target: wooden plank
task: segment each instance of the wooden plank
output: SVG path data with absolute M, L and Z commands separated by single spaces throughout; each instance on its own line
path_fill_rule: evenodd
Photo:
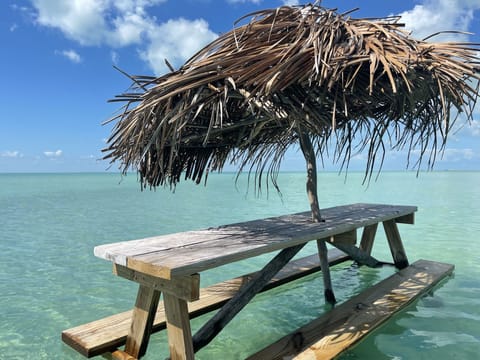
M 394 220 L 398 223 L 411 224 L 414 224 L 414 220 L 415 216 L 414 213 L 411 213 L 397 218 Z
M 116 263 L 144 273 L 168 279 L 172 276 L 188 275 L 225 264 L 304 243 L 316 239 L 323 239 L 376 223 L 398 218 L 415 212 L 418 208 L 411 206 L 403 206 L 368 204 L 355 204 L 321 210 L 325 222 L 313 223 L 309 212 L 258 220 L 208 229 L 200 231 L 166 235 L 147 239 L 97 246 L 94 251 L 96 256 L 110 260 Z
M 169 280 L 161 278 L 159 278 L 133 270 L 117 264 L 113 264 L 113 273 L 118 276 L 137 282 L 162 292 L 166 292 L 187 301 L 199 300 L 200 279 L 200 275 L 196 274 L 185 276 L 173 277 L 175 278 Z
M 164 304 L 166 317 L 168 340 L 171 360 L 194 360 L 194 355 L 192 337 L 187 303 L 185 300 L 179 299 L 165 292 L 164 297 Z
M 123 351 L 119 350 L 115 350 L 114 352 L 105 354 L 104 353 L 103 357 L 108 360 L 138 360 L 138 359 Z
M 127 311 L 66 330 L 62 332 L 62 340 L 86 357 L 91 357 L 115 350 L 125 344 L 126 337 L 130 326 L 132 311 Z M 229 300 L 246 281 L 250 280 L 254 273 L 253 273 L 210 286 L 200 290 L 200 300 L 188 304 L 191 319 L 219 308 Z M 277 287 L 281 285 L 319 271 L 320 267 L 318 254 L 313 255 L 292 261 L 283 268 L 265 287 L 263 291 Z M 159 331 L 165 328 L 165 316 L 163 302 L 160 302 L 151 332 Z M 329 264 L 334 265 L 345 261 L 350 258 L 336 249 L 330 249 L 329 254 Z
M 344 244 L 355 245 L 357 241 L 357 233 L 356 229 L 340 234 L 332 236 L 329 241 L 330 243 L 334 244 L 339 243 Z
M 376 259 L 359 248 L 353 245 L 340 243 L 335 243 L 334 246 L 347 254 L 355 261 L 359 264 L 374 268 L 375 267 L 381 266 L 382 263 Z
M 364 228 L 360 244 L 360 249 L 364 251 L 365 253 L 370 254 L 371 254 L 375 237 L 378 226 L 378 223 L 367 226 L 365 227 Z
M 134 357 L 139 358 L 145 354 L 158 305 L 160 296 L 160 292 L 144 285 L 140 285 L 139 288 L 135 305 L 133 310 L 128 334 L 126 340 L 125 352 Z
M 404 308 L 433 287 L 444 278 L 452 273 L 454 269 L 454 265 L 423 260 L 419 260 L 410 266 L 400 271 L 340 305 L 322 316 L 248 358 L 250 360 L 263 359 L 282 359 L 286 358 L 299 360 L 314 359 L 332 359 L 359 341 L 376 328 L 386 321 L 394 314 Z
M 405 250 L 403 246 L 399 231 L 396 223 L 394 219 L 383 222 L 384 229 L 395 265 L 398 269 L 402 269 L 409 265 Z
M 189 231 L 181 233 L 183 235 L 173 238 L 172 237 L 177 234 L 170 234 L 134 240 L 123 241 L 110 244 L 101 245 L 94 248 L 94 252 L 95 256 L 109 260 L 120 265 L 126 266 L 127 261 L 127 257 L 131 257 L 136 255 L 148 253 L 148 252 L 163 251 L 178 247 L 204 242 L 214 238 L 218 238 L 218 234 L 214 232 L 210 233 L 206 230 Z
M 282 219 L 278 222 L 272 221 L 273 226 L 256 229 L 252 229 L 248 227 L 233 229 L 229 226 L 224 229 L 230 235 L 226 238 L 224 230 L 220 231 L 222 236 L 218 239 L 204 243 L 198 243 L 193 246 L 186 246 L 182 248 L 160 253 L 154 252 L 128 259 L 128 267 L 137 268 L 144 272 L 151 272 L 158 276 L 166 276 L 186 274 L 193 272 L 198 272 L 224 264 L 259 255 L 268 252 L 279 250 L 288 246 L 293 246 L 317 238 L 323 233 L 328 238 L 333 235 L 353 230 L 379 220 L 385 217 L 389 219 L 399 215 L 399 210 L 387 208 L 367 208 L 341 213 L 334 212 L 330 218 L 328 211 L 323 211 L 325 222 L 315 223 L 311 222 L 310 213 L 305 213 L 301 216 L 293 216 Z M 164 275 L 169 271 L 170 275 Z

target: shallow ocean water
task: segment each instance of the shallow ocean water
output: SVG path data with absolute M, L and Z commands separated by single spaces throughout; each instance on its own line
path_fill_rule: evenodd
M 134 174 L 122 179 L 119 174 L 0 174 L 0 359 L 84 359 L 61 342 L 60 335 L 64 329 L 131 308 L 136 294 L 134 283 L 112 276 L 110 263 L 93 256 L 93 247 L 100 244 L 188 230 L 308 210 L 303 173 L 281 173 L 279 179 L 281 198 L 273 189 L 256 196 L 253 188 L 248 189 L 245 176 L 235 185 L 235 174 L 211 174 L 207 186 L 181 183 L 173 194 L 168 188 L 141 192 Z M 436 172 L 416 174 L 412 172 L 385 172 L 368 185 L 362 185 L 363 173 L 349 173 L 347 179 L 334 173 L 319 173 L 320 206 L 325 207 L 360 202 L 418 205 L 415 225 L 400 225 L 400 230 L 410 262 L 420 258 L 456 264 L 454 276 L 441 283 L 435 290 L 395 316 L 354 348 L 342 355 L 340 359 L 477 359 L 480 348 L 480 172 Z M 197 354 L 197 359 L 242 359 L 328 310 L 324 303 L 321 278 L 315 274 L 260 295 L 208 346 Z M 332 277 L 337 299 L 343 301 L 393 273 L 394 269 L 387 267 L 380 269 L 357 268 L 346 263 L 333 268 Z M 202 286 L 258 269 L 272 256 L 267 255 L 202 273 Z M 167 356 L 165 333 L 154 334 L 145 359 L 162 359 Z M 377 258 L 388 260 L 392 258 L 380 227 L 373 251 Z M 192 322 L 193 332 L 209 317 L 205 315 Z M 315 248 L 310 245 L 302 254 L 314 253 Z

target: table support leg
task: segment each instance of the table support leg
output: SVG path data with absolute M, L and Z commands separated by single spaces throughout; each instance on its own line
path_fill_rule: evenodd
M 356 262 L 361 265 L 365 265 L 372 268 L 378 267 L 384 264 L 354 245 L 346 244 L 331 243 L 331 244 L 351 257 Z
M 164 293 L 164 302 L 167 324 L 167 330 L 170 355 L 170 360 L 190 360 L 194 359 L 194 355 L 192 337 L 187 302 L 167 293 Z
M 374 241 L 376 233 L 378 227 L 378 223 L 374 223 L 374 224 L 366 226 L 365 226 L 363 231 L 360 245 L 360 249 L 364 251 L 365 253 L 370 255 L 372 251 Z
M 160 296 L 160 291 L 154 290 L 153 288 L 140 284 L 135 305 L 133 312 L 131 325 L 126 342 L 125 352 L 134 357 L 139 358 L 145 354 L 149 339 Z
M 319 256 L 322 275 L 323 279 L 324 289 L 324 293 L 325 301 L 333 305 L 337 302 L 333 290 L 329 266 L 328 255 L 328 251 L 326 245 L 326 241 L 321 239 L 317 240 L 317 247 Z
M 385 232 L 389 245 L 395 265 L 399 269 L 406 268 L 409 264 L 402 242 L 395 219 L 392 220 L 384 221 L 383 224 Z

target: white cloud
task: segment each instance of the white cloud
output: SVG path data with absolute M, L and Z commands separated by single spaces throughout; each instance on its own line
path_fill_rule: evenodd
M 15 23 L 14 23 L 9 27 L 9 31 L 12 32 L 14 32 L 18 27 L 19 26 Z
M 51 158 L 57 158 L 62 156 L 63 152 L 62 150 L 57 150 L 55 151 L 44 151 L 43 153 L 46 157 Z
M 480 137 L 480 120 L 473 120 L 470 124 L 466 126 L 466 128 L 472 136 L 479 137 Z
M 23 154 L 16 150 L 14 151 L 8 151 L 8 150 L 0 153 L 0 157 L 9 158 L 19 158 L 23 157 Z
M 218 36 L 210 30 L 207 21 L 200 19 L 193 20 L 179 19 L 172 19 L 163 23 L 159 23 L 156 18 L 148 15 L 147 8 L 161 3 L 167 0 L 84 0 L 80 1 L 58 0 L 31 0 L 36 11 L 35 20 L 38 25 L 55 28 L 61 31 L 66 37 L 86 46 L 106 45 L 114 49 L 122 47 L 134 45 L 139 47 L 139 53 L 142 59 L 147 62 L 153 71 L 158 74 L 168 71 L 164 63 L 165 57 L 175 66 L 179 66 L 203 46 Z M 112 51 L 112 62 L 118 61 L 118 55 Z
M 155 26 L 155 18 L 148 16 L 146 12 L 146 8 L 165 1 L 166 0 L 84 0 L 80 1 L 58 0 L 31 0 L 36 10 L 36 22 L 40 25 L 56 28 L 63 32 L 65 36 L 84 45 L 101 45 L 106 44 L 112 47 L 120 47 L 140 43 L 145 32 Z
M 105 20 L 104 15 L 108 8 L 107 2 L 102 0 L 64 1 L 46 0 L 33 0 L 33 4 L 37 11 L 36 20 L 38 24 L 60 29 L 67 37 L 76 41 L 83 45 L 98 45 L 102 43 L 105 30 L 107 29 L 107 24 Z
M 290 6 L 300 5 L 299 4 L 299 0 L 284 0 L 282 1 L 283 5 Z
M 449 135 L 449 139 L 457 142 L 466 137 L 480 137 L 480 120 L 476 120 L 468 121 L 465 119 L 459 119 L 455 124 L 453 129 Z
M 75 51 L 71 49 L 69 50 L 63 50 L 61 51 L 57 50 L 56 49 L 55 54 L 60 55 L 65 57 L 71 61 L 75 63 L 80 63 L 82 60 L 81 56 Z
M 215 39 L 218 36 L 210 30 L 207 22 L 202 19 L 191 21 L 181 18 L 180 19 L 170 20 L 156 27 L 153 31 L 149 33 L 149 43 L 146 50 L 141 52 L 141 57 L 147 62 L 157 75 L 169 71 L 164 60 L 167 59 L 173 66 L 177 66 L 190 57 L 203 46 Z
M 398 14 L 402 17 L 401 22 L 404 22 L 407 30 L 411 30 L 414 37 L 419 38 L 424 38 L 434 33 L 442 31 L 468 31 L 470 24 L 473 19 L 473 12 L 480 8 L 480 0 L 426 0 L 421 4 L 417 5 L 412 9 Z M 446 33 L 434 37 L 428 40 L 435 41 L 465 41 L 468 35 Z
M 80 159 L 83 160 L 94 160 L 97 158 L 94 155 L 90 154 L 91 155 L 84 156 L 80 156 Z
M 246 3 L 250 2 L 256 4 L 260 4 L 261 2 L 261 0 L 227 0 L 228 3 L 233 3 L 231 4 L 240 3 Z
M 441 155 L 441 161 L 445 161 L 454 162 L 465 160 L 471 160 L 475 158 L 478 158 L 478 156 L 473 149 L 469 148 L 458 149 L 456 148 L 447 148 Z
M 12 4 L 11 3 L 10 8 L 17 11 L 25 11 L 25 12 L 29 11 L 29 8 L 24 6 L 20 6 L 16 4 Z
M 119 56 L 117 52 L 115 51 L 111 51 L 110 56 L 111 54 L 111 60 L 113 63 L 113 64 L 117 65 L 119 61 Z

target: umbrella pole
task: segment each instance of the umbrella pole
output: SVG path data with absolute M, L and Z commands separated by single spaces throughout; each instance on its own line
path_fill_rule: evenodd
M 306 161 L 307 167 L 307 179 L 306 188 L 312 214 L 312 220 L 315 222 L 321 222 L 325 221 L 321 217 L 318 199 L 317 188 L 317 173 L 315 152 L 311 141 L 308 135 L 299 129 L 300 146 Z M 328 252 L 325 240 L 321 239 L 317 239 L 317 245 L 323 278 L 325 300 L 329 303 L 333 305 L 336 301 L 332 286 L 328 258 Z

